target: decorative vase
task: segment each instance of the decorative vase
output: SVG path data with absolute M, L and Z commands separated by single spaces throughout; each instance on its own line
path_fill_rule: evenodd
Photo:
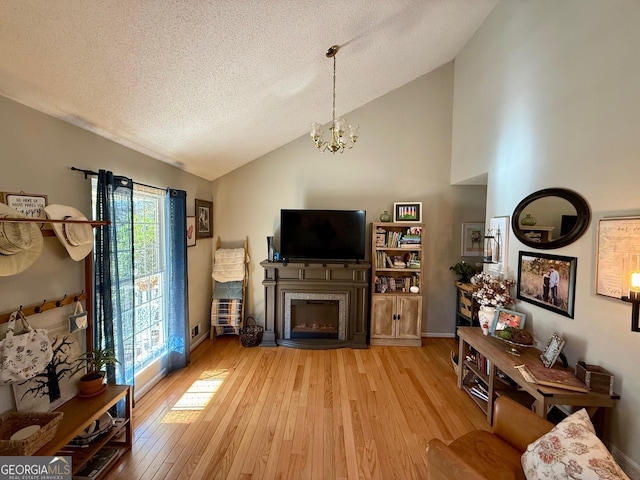
M 478 314 L 478 319 L 484 335 L 488 335 L 490 327 L 493 322 L 495 315 L 496 307 L 482 305 L 479 309 Z
M 273 241 L 274 237 L 272 236 L 267 236 L 268 256 L 268 261 L 273 262 L 274 260 L 274 252 Z
M 389 222 L 391 221 L 391 217 L 388 211 L 386 209 L 380 216 L 380 221 L 383 222 Z
M 525 214 L 525 218 L 520 219 L 520 224 L 524 226 L 533 226 L 537 223 L 537 219 L 530 214 Z

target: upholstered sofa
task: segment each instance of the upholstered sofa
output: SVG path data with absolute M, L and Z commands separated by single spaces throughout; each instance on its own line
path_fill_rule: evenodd
M 521 463 L 521 457 L 528 445 L 552 429 L 554 425 L 506 396 L 500 396 L 495 403 L 493 432 L 477 430 L 465 434 L 448 445 L 437 439 L 430 440 L 427 449 L 429 480 L 472 480 L 489 479 L 493 480 L 514 479 L 525 479 Z
M 522 479 L 535 480 L 554 478 L 587 478 L 629 480 L 596 435 L 595 430 L 585 409 L 573 413 L 556 426 L 509 398 L 502 396 L 494 402 L 493 431 L 476 430 L 465 434 L 448 445 L 437 439 L 431 440 L 427 447 L 427 464 L 430 480 L 501 480 Z

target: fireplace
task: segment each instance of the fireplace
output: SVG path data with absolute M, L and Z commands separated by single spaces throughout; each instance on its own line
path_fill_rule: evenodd
M 370 266 L 369 262 L 318 263 L 308 262 L 276 262 L 262 261 L 265 277 L 262 283 L 265 288 L 265 318 L 263 340 L 260 346 L 283 346 L 310 349 L 320 349 L 350 347 L 355 348 L 367 348 L 368 312 L 368 281 Z
M 348 294 L 332 293 L 298 292 L 286 292 L 284 296 L 284 339 L 333 339 L 346 340 L 346 328 L 348 305 Z

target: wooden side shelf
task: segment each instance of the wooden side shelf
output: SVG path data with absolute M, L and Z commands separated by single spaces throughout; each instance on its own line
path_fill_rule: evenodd
M 64 415 L 59 425 L 54 438 L 33 455 L 40 456 L 49 456 L 56 455 L 72 457 L 72 474 L 78 473 L 92 457 L 106 445 L 117 447 L 120 451 L 118 457 L 131 449 L 132 441 L 131 407 L 132 403 L 131 388 L 125 385 L 108 385 L 104 392 L 94 397 L 88 398 L 75 397 L 56 409 L 55 412 L 62 412 Z M 126 399 L 126 405 L 125 418 L 109 432 L 87 446 L 81 448 L 68 446 L 70 442 L 78 435 L 82 434 L 87 427 L 122 399 Z
M 524 349 L 518 357 L 511 355 L 505 351 L 505 345 L 496 338 L 484 335 L 479 327 L 458 327 L 459 344 L 458 359 L 464 359 L 469 352 L 483 356 L 489 365 L 487 374 L 473 362 L 465 361 L 458 374 L 458 387 L 466 391 L 478 380 L 486 384 L 488 395 L 488 403 L 481 403 L 477 397 L 471 396 L 486 414 L 488 423 L 493 424 L 493 403 L 498 396 L 507 395 L 532 409 L 541 417 L 547 417 L 551 408 L 557 405 L 565 405 L 577 407 L 585 407 L 592 419 L 598 435 L 603 437 L 606 424 L 606 414 L 620 397 L 617 393 L 607 394 L 593 392 L 585 393 L 545 386 L 527 382 L 522 375 L 515 367 L 524 363 L 541 363 L 539 356 L 541 352 L 535 348 Z M 509 377 L 509 381 L 499 376 Z

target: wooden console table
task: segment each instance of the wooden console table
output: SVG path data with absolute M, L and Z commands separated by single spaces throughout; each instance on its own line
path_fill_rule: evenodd
M 585 407 L 593 421 L 597 434 L 603 437 L 606 420 L 606 409 L 615 405 L 615 401 L 621 397 L 617 394 L 584 393 L 539 385 L 527 382 L 515 367 L 524 363 L 542 362 L 539 357 L 541 352 L 535 348 L 524 348 L 520 350 L 521 356 L 515 356 L 506 352 L 506 345 L 497 338 L 483 335 L 481 328 L 477 327 L 458 327 L 459 341 L 459 362 L 464 361 L 464 366 L 458 369 L 458 376 L 457 381 L 459 389 L 467 389 L 464 378 L 469 371 L 488 387 L 488 401 L 484 402 L 472 396 L 478 405 L 486 412 L 488 424 L 492 425 L 493 403 L 500 394 L 510 395 L 512 393 L 528 395 L 533 402 L 533 409 L 539 416 L 546 417 L 551 407 L 555 405 L 565 405 L 577 407 Z M 465 360 L 470 347 L 490 361 L 489 373 L 481 372 L 474 363 Z M 516 392 L 501 388 L 503 384 L 498 377 L 498 371 L 502 372 L 516 383 L 521 388 Z

